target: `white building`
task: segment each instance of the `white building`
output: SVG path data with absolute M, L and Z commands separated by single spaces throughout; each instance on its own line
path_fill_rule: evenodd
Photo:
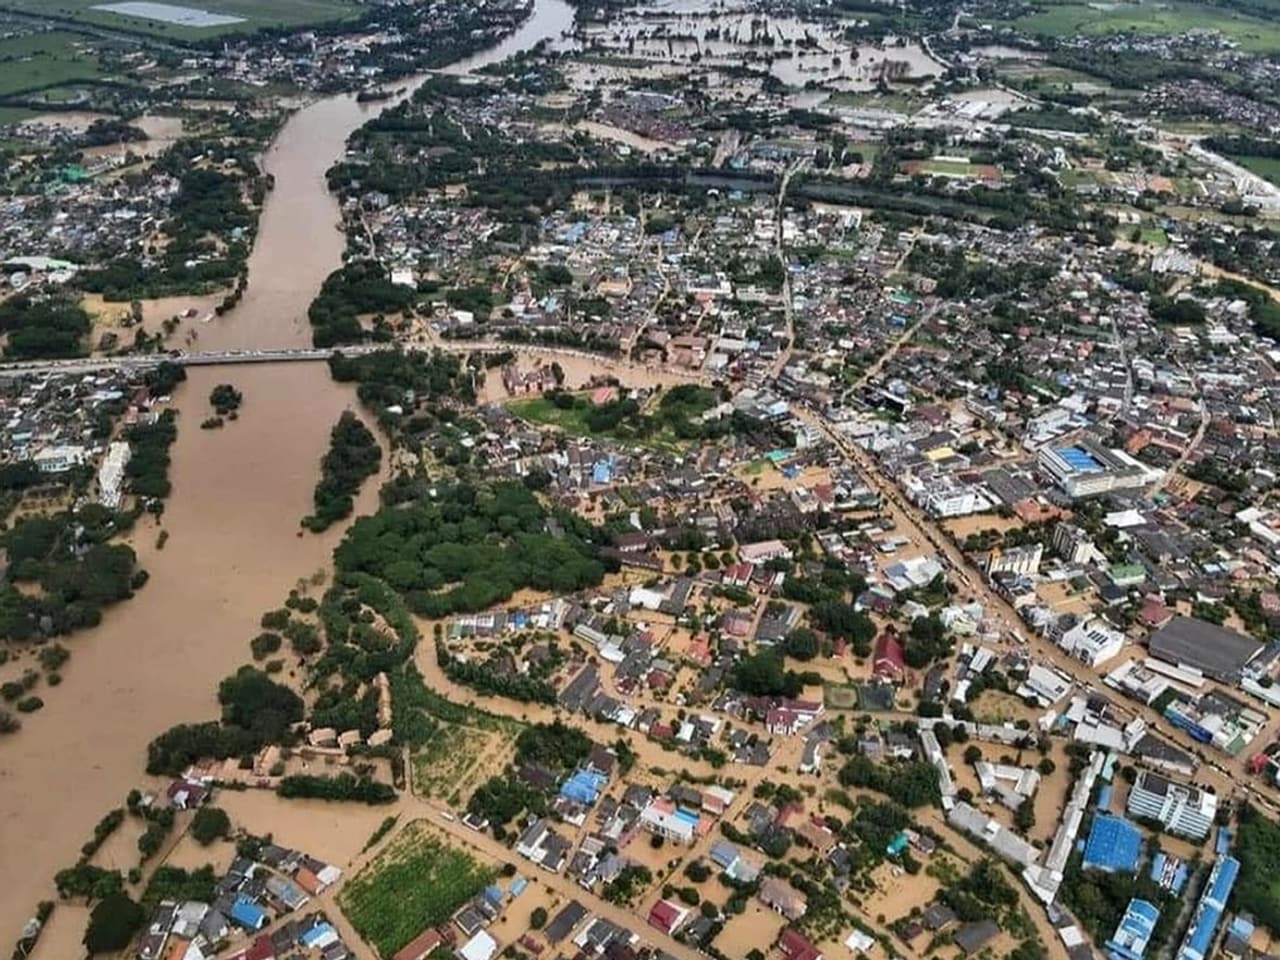
M 1064 633 L 1058 642 L 1060 647 L 1071 656 L 1093 667 L 1097 666 L 1117 656 L 1122 650 L 1125 640 L 1124 635 L 1104 625 L 1101 621 L 1095 619 L 1082 622 Z
M 1090 497 L 1116 490 L 1139 489 L 1159 479 L 1164 472 L 1146 466 L 1120 450 L 1106 448 L 1087 440 L 1075 445 L 1062 447 L 1042 447 L 1038 454 L 1039 470 L 1072 498 Z
M 1149 771 L 1142 771 L 1130 791 L 1127 807 L 1129 815 L 1159 821 L 1168 832 L 1196 840 L 1205 839 L 1214 823 L 1217 809 L 1217 796 L 1186 785 L 1176 783 Z
M 75 445 L 58 445 L 41 449 L 32 458 L 41 473 L 58 473 L 68 471 L 74 467 L 82 465 L 86 460 L 87 452 L 83 446 Z
M 988 573 L 992 575 L 1003 572 L 1024 576 L 1035 575 L 1039 570 L 1043 554 L 1043 547 L 1039 542 L 1004 550 L 993 550 L 988 563 Z
M 111 443 L 99 469 L 98 475 L 99 503 L 111 509 L 118 509 L 122 500 L 125 468 L 131 456 L 131 446 L 126 442 L 117 441 Z

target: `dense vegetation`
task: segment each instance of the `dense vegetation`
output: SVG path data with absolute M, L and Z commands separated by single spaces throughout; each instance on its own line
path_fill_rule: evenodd
M 1233 907 L 1252 913 L 1256 920 L 1267 927 L 1273 934 L 1280 935 L 1280 838 L 1280 825 L 1268 819 L 1251 806 L 1247 805 L 1241 809 L 1239 834 L 1235 852 L 1241 864 L 1240 875 L 1233 894 Z
M 26 294 L 18 294 L 0 303 L 0 332 L 9 334 L 5 356 L 18 359 L 72 357 L 83 354 L 85 341 L 92 325 L 89 315 L 74 301 L 58 298 L 38 299 Z
M 232 384 L 217 384 L 210 393 L 209 402 L 219 416 L 225 416 L 233 413 L 238 410 L 241 405 L 243 398 L 242 394 Z
M 606 570 L 589 539 L 595 529 L 571 516 L 558 517 L 563 532 L 558 536 L 547 532 L 548 513 L 529 490 L 516 483 L 500 483 L 484 489 L 464 482 L 435 487 L 435 494 L 381 509 L 375 516 L 358 518 L 335 553 L 340 570 L 371 574 L 402 593 L 413 612 L 435 619 L 459 612 L 479 611 L 510 598 L 518 589 L 527 588 L 566 593 L 600 584 Z
M 418 412 L 414 409 L 418 403 L 455 399 L 468 404 L 475 401 L 473 373 L 464 368 L 458 356 L 439 351 L 407 353 L 389 349 L 357 357 L 335 354 L 330 360 L 331 375 L 337 382 L 356 382 L 359 401 L 374 413 L 385 428 L 412 442 L 419 431 L 424 431 L 447 414 L 443 410 Z
M 377 440 L 360 419 L 349 411 L 345 411 L 331 432 L 329 449 L 321 461 L 321 478 L 314 491 L 314 512 L 302 522 L 311 532 L 319 532 L 351 514 L 354 508 L 354 496 L 368 477 L 377 473 L 381 462 L 381 448 Z
M 313 342 L 318 348 L 360 342 L 366 338 L 366 333 L 359 320 L 361 314 L 399 313 L 412 307 L 417 295 L 414 288 L 392 283 L 387 268 L 377 261 L 363 260 L 348 263 L 328 276 L 309 308 L 308 315 L 313 328 Z
M 107 300 L 125 301 L 191 293 L 206 293 L 239 281 L 242 285 L 248 254 L 257 226 L 257 211 L 244 202 L 245 185 L 255 205 L 262 203 L 268 182 L 260 173 L 253 157 L 253 144 L 194 138 L 180 141 L 155 162 L 153 169 L 178 179 L 179 188 L 170 205 L 170 215 L 163 228 L 169 240 L 160 255 L 147 262 L 125 256 L 82 274 L 80 279 L 86 290 L 103 294 Z
M 396 793 L 392 786 L 366 778 L 359 778 L 349 773 L 343 773 L 333 777 L 306 775 L 294 775 L 285 777 L 280 783 L 278 791 L 280 796 L 288 798 L 309 798 L 330 801 L 358 802 L 373 805 L 385 804 L 395 801 Z
M 266 744 L 292 742 L 291 725 L 303 719 L 304 705 L 300 697 L 289 688 L 276 683 L 265 673 L 246 665 L 235 674 L 223 680 L 218 688 L 218 699 L 222 709 L 222 722 L 177 725 L 152 740 L 148 747 L 148 773 L 177 775 L 197 760 L 250 755 Z
M 139 497 L 160 498 L 167 497 L 171 490 L 168 472 L 170 463 L 169 448 L 177 438 L 176 411 L 170 409 L 164 411 L 155 422 L 137 424 L 126 429 L 124 437 L 131 447 L 131 456 L 125 470 L 131 490 Z
M 886 765 L 878 764 L 863 756 L 854 756 L 849 759 L 839 772 L 838 777 L 842 786 L 868 788 L 884 794 L 902 806 L 911 808 L 938 804 L 941 798 L 936 769 L 929 763 L 921 761 Z
M 146 918 L 145 909 L 123 892 L 114 892 L 100 900 L 91 912 L 83 940 L 83 945 L 90 954 L 113 953 L 126 947 L 143 924 Z
M 780 652 L 773 650 L 762 650 L 738 661 L 733 668 L 732 682 L 735 689 L 752 696 L 772 696 L 793 698 L 799 695 L 805 683 L 804 675 L 785 669 L 785 661 Z
M 119 513 L 92 503 L 78 510 L 50 517 L 25 517 L 0 537 L 0 542 L 7 554 L 9 583 L 0 589 L 0 638 L 22 641 L 67 633 L 100 623 L 102 608 L 126 598 L 145 580 L 145 574 L 137 569 L 135 552 L 126 545 L 108 543 L 111 538 L 133 526 L 134 515 Z M 21 592 L 14 583 L 39 584 L 40 590 L 34 593 Z

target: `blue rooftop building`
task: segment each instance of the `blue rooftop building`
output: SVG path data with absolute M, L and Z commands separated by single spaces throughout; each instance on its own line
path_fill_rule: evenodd
M 1106 942 L 1105 946 L 1108 956 L 1113 960 L 1141 960 L 1159 919 L 1159 910 L 1150 902 L 1135 898 L 1129 902 L 1124 915 L 1111 939 Z
M 1238 875 L 1240 864 L 1235 858 L 1228 856 L 1221 859 L 1215 864 L 1188 931 L 1176 955 L 1176 960 L 1204 960 L 1209 954 L 1211 946 L 1225 910 L 1226 903 Z
M 243 897 L 238 897 L 233 904 L 230 913 L 230 919 L 245 929 L 251 931 L 261 930 L 267 923 L 269 918 L 265 910 L 257 904 Z
M 1137 827 L 1124 818 L 1107 814 L 1099 814 L 1094 818 L 1084 851 L 1083 867 L 1103 870 L 1109 872 L 1133 872 L 1136 868 L 1140 857 L 1142 837 Z
M 588 805 L 594 805 L 607 780 L 604 776 L 584 770 L 578 770 L 561 785 L 560 795 L 581 804 Z

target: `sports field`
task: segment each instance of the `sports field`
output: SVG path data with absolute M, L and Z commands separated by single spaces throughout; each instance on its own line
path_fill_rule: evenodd
M 194 40 L 227 33 L 251 31 L 270 26 L 296 27 L 347 18 L 359 13 L 362 7 L 353 0 L 167 0 L 149 5 L 156 16 L 129 15 L 99 8 L 114 5 L 115 0 L 0 0 L 0 6 L 30 14 L 69 19 L 135 33 L 141 33 L 178 40 Z M 142 12 L 149 8 L 145 3 L 129 8 Z M 207 26 L 195 25 L 206 22 Z
M 1280 51 L 1280 22 L 1270 22 L 1240 14 L 1228 9 L 1184 2 L 1160 3 L 1146 2 L 1089 5 L 1081 3 L 1042 3 L 1035 12 L 1013 20 L 1010 25 L 1025 31 L 1049 36 L 1102 35 L 1125 33 L 1156 35 L 1178 35 L 1193 29 L 1216 29 L 1248 51 Z

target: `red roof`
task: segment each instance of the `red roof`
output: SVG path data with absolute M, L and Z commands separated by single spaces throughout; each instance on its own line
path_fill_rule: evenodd
M 670 934 L 680 922 L 684 915 L 682 910 L 664 899 L 654 904 L 649 913 L 648 918 L 649 925 Z
M 256 939 L 247 952 L 245 956 L 247 960 L 272 960 L 275 956 L 275 949 L 269 936 L 263 935 Z
M 821 960 L 822 955 L 818 948 L 797 931 L 790 927 L 782 932 L 778 942 L 778 949 L 790 960 Z
M 427 929 L 394 955 L 393 960 L 423 960 L 442 943 L 442 937 L 436 929 Z
M 892 632 L 885 631 L 877 639 L 873 659 L 874 672 L 877 676 L 886 674 L 898 676 L 904 672 L 906 667 L 902 646 Z

